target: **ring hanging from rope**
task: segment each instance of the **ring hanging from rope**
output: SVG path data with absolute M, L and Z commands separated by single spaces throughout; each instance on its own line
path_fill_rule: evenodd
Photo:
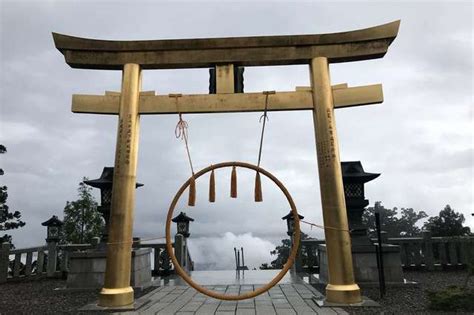
M 168 253 L 172 261 L 176 271 L 189 285 L 201 293 L 214 298 L 222 300 L 242 300 L 255 297 L 267 291 L 277 284 L 285 275 L 294 263 L 297 253 L 300 241 L 300 225 L 299 218 L 295 204 L 290 194 L 284 185 L 273 175 L 264 169 L 252 164 L 241 162 L 226 162 L 215 164 L 203 169 L 196 173 L 181 186 L 172 201 L 167 215 L 166 226 L 166 244 Z M 179 264 L 173 250 L 171 238 L 171 221 L 177 204 L 184 191 L 189 187 L 192 180 L 196 180 L 203 175 L 214 170 L 228 167 L 233 168 L 238 167 L 250 169 L 262 174 L 271 180 L 278 186 L 285 196 L 295 219 L 295 232 L 292 246 L 289 257 L 282 270 L 267 284 L 254 290 L 237 295 L 227 295 L 210 290 L 196 283 L 184 270 Z

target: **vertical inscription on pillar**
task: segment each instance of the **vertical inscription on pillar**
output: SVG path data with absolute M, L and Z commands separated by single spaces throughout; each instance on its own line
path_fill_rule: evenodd
M 117 150 L 116 161 L 116 173 L 120 172 L 122 164 L 123 159 L 125 164 L 130 164 L 131 149 L 132 141 L 132 114 L 127 114 L 126 119 L 122 118 L 119 119 L 118 136 L 120 149 Z
M 118 149 L 117 151 L 116 149 L 116 157 L 115 168 L 115 172 L 118 173 L 120 172 L 122 155 L 122 150 Z M 118 144 L 116 145 L 120 146 L 122 142 L 123 134 L 123 130 L 124 126 L 123 122 L 123 118 L 119 118 L 118 137 Z
M 127 128 L 126 139 L 126 147 L 125 162 L 126 164 L 130 164 L 131 145 L 132 131 L 132 114 L 128 114 L 127 121 L 126 130 Z
M 326 120 L 328 136 L 324 138 L 329 139 L 327 140 L 317 142 L 317 152 L 321 166 L 326 168 L 330 167 L 333 162 L 334 162 L 336 158 L 335 137 L 336 132 L 333 123 L 333 116 L 331 108 L 327 108 L 325 118 Z

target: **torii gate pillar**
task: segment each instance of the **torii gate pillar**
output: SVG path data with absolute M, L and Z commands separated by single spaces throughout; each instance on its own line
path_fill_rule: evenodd
M 339 153 L 339 148 L 335 123 L 333 95 L 330 80 L 328 59 L 324 57 L 317 57 L 312 59 L 310 66 L 310 74 L 314 107 L 313 114 L 319 174 L 320 189 L 322 205 L 328 260 L 333 263 L 328 264 L 328 284 L 326 288 L 326 301 L 331 302 L 342 302 L 351 304 L 361 302 L 360 287 L 355 283 L 352 263 L 351 242 L 348 226 Z
M 125 64 L 123 68 L 122 83 L 119 110 L 119 115 L 113 184 L 110 224 L 104 285 L 99 296 L 99 306 L 119 306 L 132 304 L 134 300 L 134 292 L 130 284 L 132 237 L 135 197 L 136 174 L 137 166 L 139 130 L 139 99 L 141 80 L 141 73 L 139 64 Z

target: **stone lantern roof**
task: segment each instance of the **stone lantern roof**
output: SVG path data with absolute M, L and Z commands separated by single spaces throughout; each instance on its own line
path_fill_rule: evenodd
M 62 226 L 64 224 L 63 221 L 59 220 L 57 216 L 55 215 L 54 214 L 51 218 L 46 221 L 40 224 L 43 226 L 49 227 L 56 226 Z
M 343 181 L 346 183 L 365 183 L 370 181 L 380 176 L 380 173 L 369 173 L 365 172 L 360 161 L 348 161 L 346 162 L 341 162 Z
M 282 217 L 282 220 L 286 220 L 294 218 L 293 217 L 293 213 L 291 209 L 290 211 L 286 216 Z M 305 218 L 303 217 L 305 216 L 303 216 L 299 214 L 298 215 L 298 216 L 300 220 Z
M 190 217 L 187 216 L 185 212 L 181 212 L 180 214 L 172 219 L 172 222 L 178 223 L 179 222 L 187 222 L 194 221 L 194 219 Z
M 96 179 L 90 180 L 85 180 L 84 183 L 90 186 L 101 189 L 104 188 L 108 188 L 112 187 L 113 183 L 113 177 L 114 167 L 104 167 L 103 171 L 100 177 Z M 141 183 L 136 182 L 136 188 L 143 186 L 145 185 Z

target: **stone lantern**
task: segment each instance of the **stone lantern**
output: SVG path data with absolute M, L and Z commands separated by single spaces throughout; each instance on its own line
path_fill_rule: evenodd
M 101 195 L 101 203 L 98 210 L 104 218 L 105 224 L 100 243 L 97 247 L 86 251 L 76 251 L 70 253 L 70 266 L 67 279 L 67 288 L 76 289 L 95 289 L 102 288 L 104 283 L 109 225 L 112 197 L 114 167 L 104 167 L 100 177 L 92 180 L 85 180 L 84 183 L 92 187 L 100 189 Z M 135 288 L 143 288 L 151 285 L 151 262 L 150 255 L 153 249 L 149 248 L 137 248 L 133 247 L 131 254 L 131 268 L 130 285 Z M 141 183 L 136 183 L 136 188 L 143 186 Z
M 370 203 L 365 197 L 364 188 L 364 184 L 380 176 L 378 173 L 369 173 L 365 172 L 360 161 L 350 161 L 346 162 L 341 162 L 342 173 L 344 188 L 346 205 L 348 218 L 349 228 L 351 231 L 352 243 L 355 245 L 365 245 L 370 243 L 367 234 L 367 227 L 362 222 L 362 217 L 365 207 Z
M 190 237 L 189 228 L 189 222 L 194 221 L 194 219 L 187 216 L 186 213 L 182 212 L 180 214 L 172 219 L 172 222 L 177 223 L 177 233 L 182 235 L 186 238 Z
M 46 239 L 47 243 L 54 242 L 58 243 L 61 237 L 62 225 L 64 224 L 61 220 L 60 221 L 56 215 L 53 215 L 50 219 L 42 223 L 41 222 L 42 226 L 46 226 L 47 228 L 47 237 Z
M 290 238 L 291 246 L 293 243 L 293 239 L 295 227 L 295 222 L 292 210 L 290 210 L 288 214 L 286 216 L 282 217 L 282 220 L 286 220 L 287 226 L 287 235 L 291 237 Z M 302 243 L 300 239 L 297 257 L 296 256 L 295 262 L 292 267 L 292 271 L 300 272 L 303 268 L 302 267 L 302 257 L 301 253 Z M 298 216 L 300 220 L 304 219 L 304 216 L 298 214 Z
M 55 275 L 57 263 L 57 256 L 58 252 L 57 245 L 61 238 L 62 226 L 64 223 L 60 220 L 59 220 L 57 216 L 53 215 L 50 219 L 40 224 L 47 227 L 47 238 L 46 238 L 48 253 L 47 277 L 54 277 Z
M 292 237 L 294 233 L 294 229 L 295 221 L 293 215 L 293 213 L 290 209 L 290 211 L 286 216 L 282 217 L 282 220 L 286 220 L 287 222 L 287 235 Z M 298 214 L 298 216 L 300 220 L 304 219 L 304 216 Z
M 105 221 L 105 225 L 101 240 L 102 243 L 106 243 L 108 238 L 109 224 L 112 197 L 113 177 L 114 167 L 104 167 L 103 171 L 100 177 L 96 179 L 90 180 L 85 180 L 84 183 L 92 187 L 100 189 L 101 195 L 101 204 L 98 208 L 98 210 L 102 215 Z M 136 183 L 136 188 L 143 186 L 144 185 L 140 183 Z

